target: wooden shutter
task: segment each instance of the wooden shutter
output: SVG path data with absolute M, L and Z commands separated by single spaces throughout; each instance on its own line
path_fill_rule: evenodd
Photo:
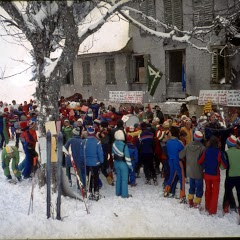
M 224 50 L 224 56 L 226 56 L 224 59 L 224 65 L 225 79 L 226 83 L 229 83 L 231 79 L 231 75 L 230 64 L 230 60 L 228 56 L 229 54 L 229 50 L 230 49 L 226 48 Z
M 147 0 L 147 16 L 150 16 L 154 18 L 155 20 L 156 16 L 155 5 L 155 0 Z M 155 24 L 152 22 L 148 20 L 147 21 L 147 25 L 150 29 L 155 30 Z
M 111 80 L 111 84 L 115 84 L 116 83 L 115 74 L 115 63 L 114 59 L 111 59 L 110 62 L 110 75 L 111 79 L 110 77 Z
M 164 12 L 165 22 L 166 24 L 171 25 L 173 24 L 172 9 L 172 4 L 171 0 L 164 0 Z
M 174 19 L 173 24 L 174 25 L 179 29 L 182 30 L 183 26 L 183 15 L 182 4 L 182 0 L 174 0 L 173 3 L 174 3 L 173 6 L 173 15 Z
M 213 49 L 212 60 L 212 82 L 214 83 L 218 83 L 218 49 Z
M 204 25 L 209 24 L 211 24 L 213 20 L 213 0 L 205 0 L 204 3 Z
M 201 1 L 199 0 L 193 0 L 193 14 L 194 26 L 199 26 L 201 20 L 200 18 L 201 12 L 202 6 L 203 8 Z
M 147 15 L 147 0 L 142 0 L 144 1 L 140 2 L 139 7 L 140 11 L 146 15 Z M 145 27 L 147 25 L 147 21 L 146 18 L 140 17 L 140 20 L 139 20 L 141 24 L 143 24 Z

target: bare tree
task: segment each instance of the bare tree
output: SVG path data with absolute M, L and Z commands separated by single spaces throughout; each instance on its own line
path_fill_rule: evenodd
M 6 30 L 10 34 L 21 41 L 28 40 L 31 44 L 33 49 L 31 53 L 34 59 L 35 71 L 35 75 L 38 85 L 36 91 L 36 95 L 40 103 L 40 114 L 41 132 L 44 132 L 44 126 L 47 116 L 51 115 L 56 120 L 58 116 L 58 102 L 60 87 L 68 72 L 70 71 L 72 63 L 77 56 L 80 44 L 90 35 L 97 31 L 114 14 L 119 14 L 119 17 L 123 17 L 136 26 L 151 35 L 161 38 L 167 38 L 179 42 L 184 42 L 200 50 L 210 51 L 208 47 L 209 41 L 208 36 L 224 31 L 228 37 L 226 44 L 232 45 L 232 54 L 238 51 L 238 47 L 234 46 L 231 41 L 239 32 L 239 10 L 227 15 L 221 16 L 217 16 L 209 26 L 195 27 L 190 30 L 183 30 L 146 15 L 142 12 L 131 6 L 139 5 L 144 0 L 107 0 L 103 1 L 95 0 L 90 1 L 80 0 L 69 1 L 63 0 L 61 1 L 27 1 L 23 2 L 5 1 L 0 1 L 0 6 L 9 14 L 10 18 L 0 16 Z M 87 28 L 82 28 L 79 31 L 79 26 L 94 7 L 101 6 L 106 8 L 101 17 L 97 22 L 90 23 Z M 138 14 L 141 18 L 146 19 L 156 25 L 157 28 L 162 30 L 153 30 L 142 24 L 132 16 Z M 51 59 L 50 55 L 58 48 L 62 50 L 60 56 L 55 59 Z

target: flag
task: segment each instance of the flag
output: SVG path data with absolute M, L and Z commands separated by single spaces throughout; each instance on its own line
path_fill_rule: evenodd
M 186 88 L 186 84 L 185 75 L 184 64 L 182 64 L 182 91 L 184 92 Z
M 153 95 L 154 97 L 154 94 L 158 85 L 163 74 L 162 72 L 155 67 L 148 61 L 147 71 L 148 81 L 148 91 L 152 97 Z

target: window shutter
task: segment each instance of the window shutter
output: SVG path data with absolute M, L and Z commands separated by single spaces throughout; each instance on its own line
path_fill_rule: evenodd
M 146 15 L 147 15 L 147 0 L 143 0 L 140 4 L 139 7 L 140 11 Z M 147 24 L 146 18 L 140 17 L 140 23 L 144 25 L 145 27 Z
M 205 0 L 204 5 L 204 24 L 211 24 L 213 20 L 213 0 Z
M 218 83 L 218 51 L 217 49 L 213 49 L 212 60 L 212 82 L 214 83 Z
M 110 62 L 111 68 L 111 72 L 110 70 L 111 76 L 111 83 L 114 84 L 116 83 L 115 74 L 115 64 L 114 60 L 111 60 Z
M 166 24 L 171 25 L 173 24 L 172 9 L 172 4 L 171 0 L 164 0 L 164 12 L 165 22 Z
M 155 0 L 147 0 L 147 16 L 150 16 L 154 18 L 155 20 L 156 16 L 155 5 Z M 155 24 L 152 22 L 148 20 L 147 21 L 147 25 L 150 29 L 155 30 Z
M 182 30 L 183 26 L 183 15 L 182 4 L 182 0 L 174 0 L 173 8 L 174 24 L 178 29 Z
M 202 5 L 201 1 L 197 0 L 193 0 L 193 14 L 194 26 L 198 26 L 201 20 L 200 17 L 201 13 Z
M 224 63 L 225 79 L 226 83 L 229 83 L 231 79 L 230 63 L 229 57 L 225 57 L 224 59 Z M 224 50 L 224 56 L 228 56 L 229 54 L 229 50 L 230 49 L 226 48 Z

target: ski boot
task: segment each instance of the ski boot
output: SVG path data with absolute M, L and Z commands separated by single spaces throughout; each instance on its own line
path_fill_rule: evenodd
M 156 187 L 158 185 L 157 178 L 153 178 L 153 182 Z
M 146 179 L 145 184 L 151 185 L 151 180 L 150 179 Z
M 188 199 L 188 203 L 190 208 L 194 207 L 193 199 Z
M 181 198 L 180 199 L 179 203 L 182 204 L 187 204 L 188 203 L 185 196 Z

